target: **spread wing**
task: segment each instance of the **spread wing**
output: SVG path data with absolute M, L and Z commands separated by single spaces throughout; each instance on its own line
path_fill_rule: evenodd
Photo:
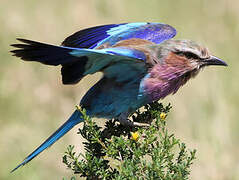
M 17 49 L 11 51 L 13 55 L 19 57 L 23 60 L 28 61 L 35 61 L 40 62 L 47 65 L 62 65 L 62 79 L 64 84 L 71 84 L 79 82 L 81 78 L 88 74 L 92 74 L 99 71 L 105 72 L 105 75 L 121 79 L 130 75 L 128 74 L 124 77 L 118 77 L 116 71 L 127 71 L 126 66 L 132 67 L 134 69 L 140 68 L 144 68 L 146 57 L 144 53 L 138 50 L 128 48 L 124 47 L 118 47 L 102 49 L 91 49 L 66 47 L 60 46 L 56 46 L 38 42 L 22 39 L 17 39 L 24 43 L 20 44 L 13 44 L 12 46 L 16 47 Z M 117 64 L 117 66 L 114 65 Z
M 111 46 L 120 41 L 133 38 L 137 38 L 151 41 L 157 44 L 161 43 L 161 42 L 172 38 L 177 34 L 176 29 L 169 25 L 160 23 L 148 23 L 143 22 L 139 23 L 132 23 L 114 24 L 98 26 L 82 30 L 75 33 L 67 38 L 63 41 L 62 46 L 81 48 L 89 48 L 91 49 L 96 48 L 104 44 Z
M 123 59 L 129 61 L 130 57 L 133 62 L 139 62 L 139 60 L 144 60 L 145 57 L 143 53 L 139 51 L 127 48 L 108 48 L 99 50 L 98 47 L 102 45 L 108 45 L 107 48 L 123 40 L 140 39 L 147 40 L 152 42 L 158 44 L 175 36 L 177 31 L 172 27 L 166 24 L 156 23 L 125 23 L 123 24 L 113 24 L 94 27 L 79 31 L 64 40 L 61 46 L 56 46 L 23 39 L 17 39 L 24 43 L 20 44 L 13 44 L 12 46 L 19 48 L 12 51 L 14 55 L 19 57 L 24 60 L 31 61 L 37 61 L 49 65 L 62 65 L 62 69 L 61 69 L 63 84 L 74 84 L 80 81 L 82 77 L 88 73 L 93 73 L 110 64 L 111 60 L 118 61 Z
M 122 40 L 126 40 L 135 38 L 147 40 L 155 43 L 159 44 L 164 41 L 172 38 L 177 34 L 176 29 L 169 25 L 160 23 L 146 23 L 132 23 L 114 24 L 98 26 L 86 29 L 80 31 L 75 33 L 67 38 L 63 41 L 62 46 L 72 47 L 77 48 L 86 48 L 93 49 L 98 48 L 103 45 L 111 46 Z M 76 83 L 81 79 L 82 73 L 82 64 L 86 62 L 86 58 L 82 58 L 82 62 L 78 61 L 74 63 L 68 63 L 62 66 L 63 84 L 72 84 Z

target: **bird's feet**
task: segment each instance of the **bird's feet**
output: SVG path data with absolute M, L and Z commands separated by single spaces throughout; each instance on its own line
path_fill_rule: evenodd
M 128 114 L 121 114 L 117 119 L 121 125 L 122 124 L 123 126 L 138 127 L 148 127 L 151 125 L 146 123 L 141 123 L 132 121 L 129 119 L 128 118 Z
M 132 121 L 128 119 L 118 119 L 118 120 L 120 123 L 121 124 L 125 126 L 138 127 L 149 127 L 150 125 L 146 123 L 141 123 Z

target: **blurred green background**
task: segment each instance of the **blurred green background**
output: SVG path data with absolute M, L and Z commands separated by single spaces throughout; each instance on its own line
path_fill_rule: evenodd
M 229 68 L 211 67 L 206 69 L 184 87 L 175 95 L 164 99 L 165 104 L 171 102 L 174 108 L 168 119 L 170 131 L 183 140 L 191 149 L 197 148 L 197 157 L 192 170 L 191 179 L 199 180 L 216 179 L 214 180 L 239 179 L 239 123 L 238 118 L 239 96 L 238 90 L 239 86 L 238 54 L 239 40 L 239 2 L 234 0 L 200 0 L 196 1 L 184 0 L 129 0 L 70 0 L 66 1 L 60 0 L 44 0 L 40 1 L 24 0 L 0 0 L 0 7 L 0 141 L 0 179 L 40 179 L 62 179 L 62 177 L 71 177 L 71 173 L 62 163 L 62 156 L 68 144 L 74 144 L 80 149 L 80 137 L 76 135 L 77 127 L 47 151 L 43 153 L 26 166 L 10 175 L 10 170 L 15 166 L 64 122 L 72 112 L 74 107 L 78 102 L 89 86 L 89 81 L 94 81 L 95 77 L 88 78 L 76 86 L 65 86 L 61 85 L 60 69 L 44 66 L 38 63 L 27 63 L 11 56 L 8 50 L 12 48 L 8 45 L 16 42 L 15 38 L 19 37 L 56 44 L 60 44 L 65 37 L 83 28 L 102 24 L 128 22 L 162 22 L 174 26 L 178 31 L 177 39 L 192 39 L 208 47 L 213 54 L 223 59 L 229 64 Z

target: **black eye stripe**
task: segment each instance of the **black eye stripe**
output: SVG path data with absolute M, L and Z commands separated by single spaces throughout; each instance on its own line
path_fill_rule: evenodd
M 199 56 L 191 52 L 185 51 L 187 52 L 179 51 L 174 53 L 181 56 L 184 56 L 188 58 L 189 59 L 201 59 Z

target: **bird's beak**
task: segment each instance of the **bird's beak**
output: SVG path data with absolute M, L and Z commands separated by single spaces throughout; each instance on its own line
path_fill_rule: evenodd
M 224 66 L 228 66 L 227 63 L 220 59 L 214 56 L 209 57 L 211 58 L 205 59 L 203 60 L 203 64 L 201 65 L 205 66 L 212 65 Z

